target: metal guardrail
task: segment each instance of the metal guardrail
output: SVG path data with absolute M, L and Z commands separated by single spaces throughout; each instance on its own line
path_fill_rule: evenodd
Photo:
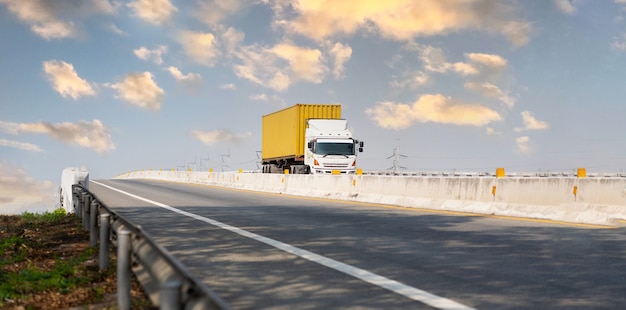
M 229 305 L 207 286 L 190 275 L 184 266 L 149 236 L 141 230 L 141 227 L 130 222 L 106 206 L 92 193 L 80 185 L 76 184 L 71 187 L 74 198 L 74 209 L 77 216 L 81 219 L 84 229 L 90 233 L 90 247 L 95 247 L 99 243 L 99 267 L 101 271 L 109 269 L 109 244 L 117 248 L 117 303 L 118 309 L 130 309 L 131 305 L 130 287 L 132 266 L 143 268 L 149 276 L 152 283 L 159 284 L 150 288 L 143 285 L 144 289 L 157 297 L 150 300 L 161 309 L 230 309 Z

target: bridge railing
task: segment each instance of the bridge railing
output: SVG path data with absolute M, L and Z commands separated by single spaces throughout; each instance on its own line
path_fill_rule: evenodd
M 101 271 L 109 269 L 109 246 L 113 245 L 117 250 L 117 299 L 118 309 L 130 309 L 131 305 L 130 287 L 131 271 L 145 280 L 141 282 L 144 289 L 148 294 L 153 304 L 161 309 L 230 309 L 229 305 L 207 286 L 193 277 L 182 264 L 157 243 L 137 225 L 133 224 L 122 216 L 105 205 L 92 193 L 80 185 L 76 184 L 72 188 L 75 214 L 81 219 L 84 229 L 90 233 L 90 247 L 95 247 L 99 242 L 99 267 Z

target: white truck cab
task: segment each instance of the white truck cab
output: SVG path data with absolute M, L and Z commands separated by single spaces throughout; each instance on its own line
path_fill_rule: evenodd
M 353 139 L 352 134 L 348 127 L 347 121 L 343 119 L 308 119 L 305 134 L 304 164 L 311 174 L 350 174 L 355 173 L 357 152 L 363 152 L 363 143 Z

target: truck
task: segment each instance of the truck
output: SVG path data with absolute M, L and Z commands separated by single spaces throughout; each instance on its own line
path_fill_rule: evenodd
M 262 173 L 318 174 L 352 174 L 356 172 L 356 166 L 357 152 L 363 152 L 364 142 L 353 139 L 351 131 L 346 120 L 341 118 L 341 105 L 335 104 L 298 104 L 276 112 L 262 116 Z

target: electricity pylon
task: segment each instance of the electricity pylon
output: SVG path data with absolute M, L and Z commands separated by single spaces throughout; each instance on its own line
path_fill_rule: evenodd
M 386 158 L 389 159 L 393 158 L 393 165 L 392 167 L 387 169 L 387 170 L 391 170 L 395 173 L 399 172 L 400 169 L 408 169 L 405 167 L 399 165 L 400 158 L 407 158 L 408 156 L 400 154 L 398 145 L 394 149 L 393 154 L 390 156 Z
M 230 153 L 230 149 L 228 149 L 228 154 L 222 155 L 221 154 L 221 159 L 222 161 L 220 165 L 221 167 L 221 171 L 224 172 L 224 167 L 230 167 L 230 157 L 231 157 Z M 227 160 L 224 159 L 226 158 Z

